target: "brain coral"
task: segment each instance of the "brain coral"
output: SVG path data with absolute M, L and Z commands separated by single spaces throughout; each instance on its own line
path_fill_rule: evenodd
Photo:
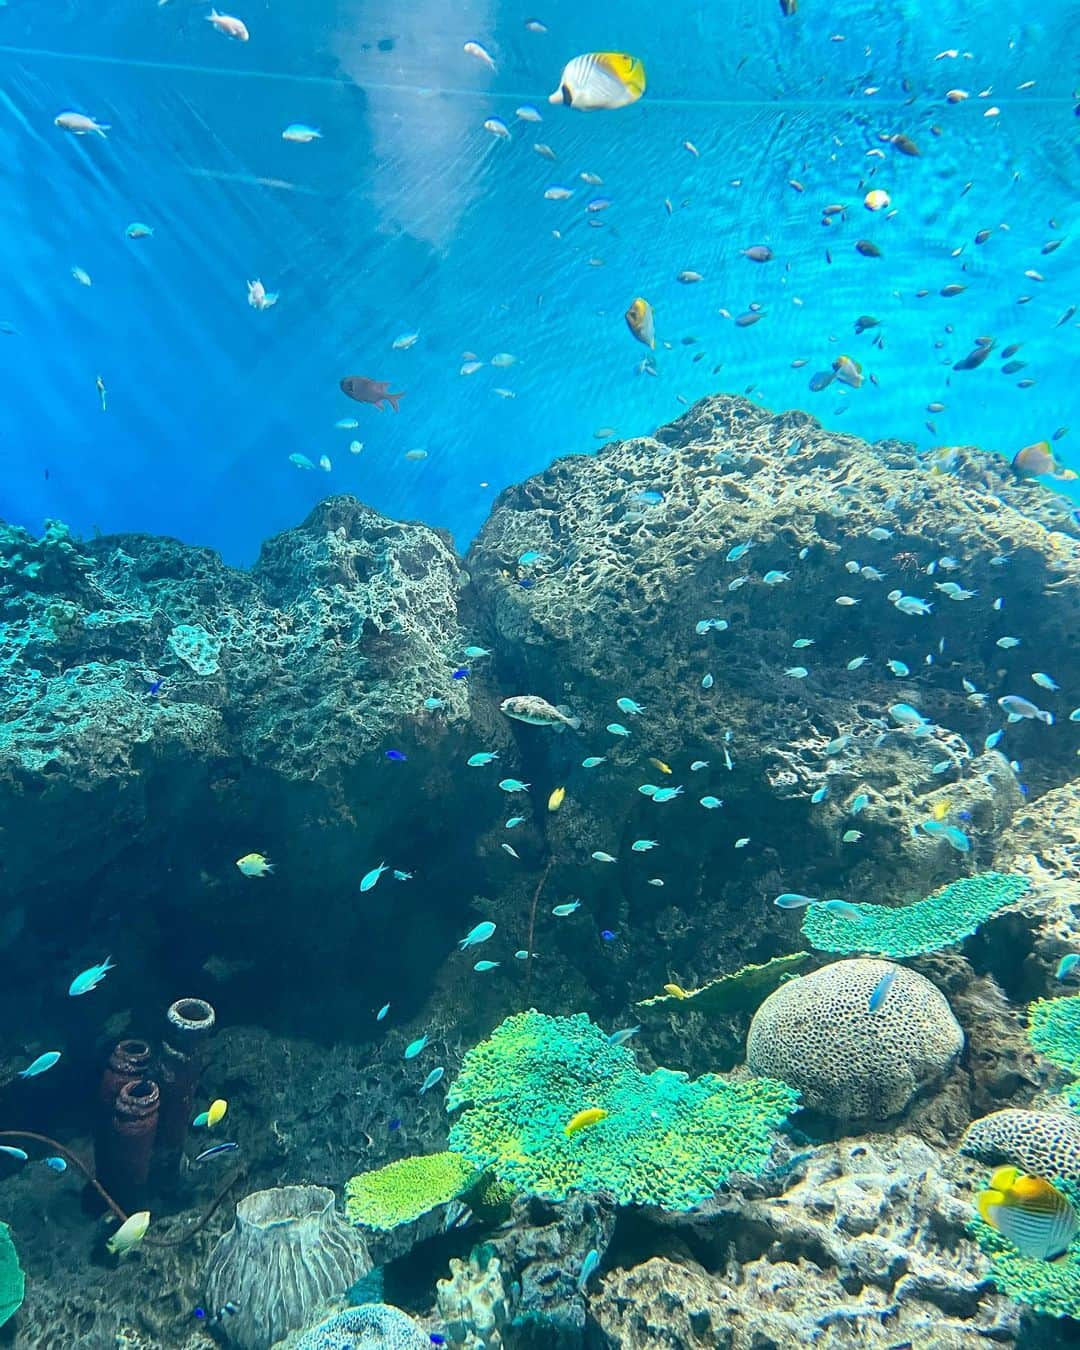
M 964 1035 L 941 992 L 917 972 L 873 958 L 840 961 L 782 985 L 761 1005 L 750 1024 L 746 1061 L 753 1072 L 775 1076 L 799 1090 L 806 1105 L 837 1119 L 882 1120 L 901 1113 L 919 1091 L 942 1077 L 960 1053 Z M 871 1013 L 869 997 L 888 971 L 897 972 L 883 1004 Z
M 392 1305 L 375 1303 L 354 1307 L 332 1317 L 305 1333 L 296 1344 L 296 1350 L 432 1350 L 429 1338 L 412 1318 Z
M 1038 1175 L 1080 1182 L 1080 1117 L 1069 1114 L 1020 1109 L 1002 1109 L 972 1122 L 961 1139 L 960 1152 L 989 1163 L 1006 1162 Z
M 609 1192 L 622 1204 L 653 1204 L 675 1210 L 687 1209 L 709 1197 L 734 1171 L 758 1172 L 769 1157 L 774 1128 L 796 1106 L 797 1093 L 770 1078 L 734 1084 L 710 1074 L 691 1082 L 685 1074 L 659 1069 L 647 1076 L 638 1069 L 632 1050 L 614 1044 L 584 1014 L 553 1018 L 532 1010 L 506 1018 L 489 1039 L 468 1051 L 447 1098 L 448 1109 L 466 1108 L 449 1133 L 449 1146 L 527 1193 L 562 1201 L 572 1189 Z M 590 1107 L 608 1112 L 606 1117 L 567 1136 L 564 1126 L 579 1112 Z
M 860 921 L 831 912 L 820 904 L 808 907 L 801 931 L 816 949 L 837 952 L 871 952 L 899 958 L 937 950 L 958 943 L 975 932 L 979 925 L 1001 908 L 1018 900 L 1029 888 L 1029 882 L 1022 876 L 987 872 L 950 883 L 922 901 L 909 905 L 896 907 L 865 903 L 855 905 Z

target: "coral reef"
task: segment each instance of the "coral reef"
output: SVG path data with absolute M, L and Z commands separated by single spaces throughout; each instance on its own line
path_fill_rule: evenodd
M 693 1011 L 716 1015 L 755 1009 L 765 997 L 810 960 L 810 953 L 796 952 L 773 958 L 763 964 L 752 964 L 708 982 L 699 989 L 685 990 L 678 994 L 665 994 L 638 1001 L 637 1007 L 668 1011 Z
M 833 963 L 811 974 L 787 982 L 766 999 L 752 1019 L 747 1042 L 747 1064 L 753 1072 L 774 1076 L 800 1090 L 804 1106 L 845 1122 L 883 1120 L 898 1115 L 920 1091 L 942 1079 L 963 1049 L 964 1035 L 946 1000 L 934 985 L 914 971 L 879 960 L 857 959 Z M 873 1013 L 869 1008 L 870 996 L 890 970 L 896 973 L 883 1003 Z
M 950 883 L 922 901 L 896 908 L 857 902 L 858 920 L 836 914 L 817 904 L 808 908 L 801 931 L 817 950 L 848 953 L 859 951 L 897 958 L 914 956 L 952 946 L 973 934 L 988 917 L 1019 900 L 1031 885 L 1025 877 L 986 872 Z
M 466 1260 L 450 1258 L 450 1278 L 439 1280 L 436 1286 L 436 1306 L 446 1330 L 446 1337 L 450 1344 L 469 1350 L 501 1350 L 503 1343 L 502 1331 L 510 1317 L 507 1292 L 502 1276 L 500 1259 L 489 1250 L 475 1249 Z
M 381 1168 L 352 1177 L 346 1185 L 346 1212 L 353 1222 L 370 1228 L 389 1231 L 457 1198 L 478 1180 L 480 1171 L 459 1153 L 443 1152 L 438 1154 L 400 1159 Z
M 962 1153 L 988 1163 L 1009 1163 L 1033 1174 L 1053 1179 L 1058 1178 L 1080 1184 L 1080 1115 L 1016 1108 L 1005 1108 L 970 1123 L 960 1143 Z
M 430 1340 L 413 1319 L 396 1307 L 384 1304 L 366 1304 L 360 1307 L 347 1309 L 307 1331 L 294 1342 L 293 1350 L 430 1350 Z
M 260 1350 L 308 1324 L 312 1312 L 333 1296 L 341 1294 L 372 1266 L 362 1237 L 342 1221 L 335 1211 L 333 1191 L 318 1186 L 286 1186 L 247 1195 L 237 1206 L 234 1227 L 219 1241 L 209 1259 L 205 1281 L 207 1306 L 216 1310 L 231 1302 L 237 1310 L 220 1321 L 226 1341 L 242 1350 Z
M 690 1207 L 712 1194 L 733 1172 L 759 1170 L 768 1159 L 774 1130 L 795 1106 L 796 1092 L 768 1078 L 734 1084 L 709 1074 L 695 1081 L 661 1068 L 646 1076 L 637 1068 L 632 1051 L 612 1043 L 584 1014 L 551 1018 L 533 1010 L 507 1018 L 488 1039 L 468 1051 L 447 1097 L 448 1109 L 464 1108 L 450 1131 L 449 1147 L 531 1195 L 561 1200 L 573 1189 L 610 1193 L 621 1204 L 651 1204 L 677 1209 Z M 574 1132 L 565 1127 L 584 1109 L 599 1109 L 604 1117 Z
M 1065 1070 L 1072 1079 L 1080 1079 L 1080 994 L 1046 1000 L 1035 1000 L 1028 1009 L 1029 1038 L 1032 1048 L 1052 1063 Z M 1080 1109 L 1080 1082 L 1073 1081 L 1064 1090 L 1067 1101 L 1076 1109 Z

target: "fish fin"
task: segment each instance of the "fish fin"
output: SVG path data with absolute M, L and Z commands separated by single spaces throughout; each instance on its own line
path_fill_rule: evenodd
M 1009 1190 L 1016 1182 L 1022 1174 L 1019 1168 L 1013 1165 L 1003 1165 L 996 1168 L 991 1175 L 988 1189 L 1003 1192 Z
M 994 1214 L 1005 1198 L 999 1190 L 988 1190 L 979 1193 L 976 1197 L 976 1207 L 982 1219 L 992 1226 L 997 1227 Z
M 399 410 L 399 401 L 404 395 L 404 391 L 396 393 L 386 393 L 385 397 L 387 402 L 389 402 L 396 414 Z
M 575 732 L 580 730 L 582 725 L 582 719 L 572 713 L 570 709 L 564 705 L 556 705 L 556 711 L 563 715 L 566 720 L 566 724 Z M 555 730 L 562 730 L 563 727 L 561 723 Z

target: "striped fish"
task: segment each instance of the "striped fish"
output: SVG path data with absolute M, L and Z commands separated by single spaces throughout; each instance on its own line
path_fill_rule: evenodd
M 613 109 L 629 105 L 641 97 L 645 89 L 646 79 L 644 67 L 641 61 L 627 54 L 606 52 L 581 55 L 574 58 L 564 67 L 558 88 L 549 97 L 550 103 L 567 105 L 582 110 Z
M 996 1169 L 990 1178 L 990 1188 L 976 1195 L 976 1204 L 981 1217 L 1010 1241 L 1023 1256 L 1033 1259 L 1051 1261 L 1064 1254 L 1077 1231 L 1079 1218 L 1073 1206 L 1064 1194 L 1044 1178 L 1023 1174 L 1018 1168 L 1007 1166 Z

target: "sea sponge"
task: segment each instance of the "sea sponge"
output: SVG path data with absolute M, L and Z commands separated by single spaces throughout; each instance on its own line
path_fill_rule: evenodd
M 1024 1256 L 999 1232 L 976 1215 L 968 1227 L 984 1253 L 990 1258 L 992 1280 L 1003 1293 L 1047 1316 L 1080 1318 L 1080 1234 L 1075 1236 L 1065 1255 L 1054 1261 L 1037 1260 Z M 1066 1182 L 1061 1188 L 1075 1205 L 1080 1204 L 1080 1189 Z
M 805 937 L 816 949 L 840 953 L 865 952 L 900 958 L 938 950 L 953 945 L 976 932 L 980 924 L 1004 906 L 1014 903 L 1029 889 L 1030 882 L 1023 876 L 986 872 L 950 883 L 926 898 L 911 905 L 895 907 L 856 902 L 859 920 L 827 910 L 822 904 L 808 907 L 801 927 Z
M 431 1350 L 431 1342 L 419 1325 L 398 1308 L 383 1303 L 375 1303 L 349 1309 L 328 1319 L 305 1333 L 296 1344 L 296 1350 Z
M 994 1112 L 971 1123 L 960 1142 L 960 1152 L 988 1163 L 1007 1163 L 1020 1167 L 1026 1172 L 1052 1179 L 1063 1179 L 1080 1183 L 1080 1118 L 1071 1114 L 1011 1108 Z
M 435 1154 L 401 1159 L 378 1169 L 355 1176 L 346 1183 L 346 1212 L 353 1222 L 386 1232 L 414 1220 L 435 1207 L 452 1201 L 480 1179 L 480 1170 L 458 1153 L 442 1152 Z
M 800 1091 L 805 1105 L 838 1120 L 881 1121 L 900 1114 L 919 1091 L 943 1077 L 963 1049 L 964 1035 L 941 992 L 917 972 L 873 958 L 838 961 L 806 976 L 787 981 L 765 1000 L 752 1019 L 747 1042 L 747 1063 L 753 1072 L 777 1077 Z M 896 974 L 882 1005 L 870 1012 L 870 996 L 890 970 Z
M 811 958 L 809 952 L 797 952 L 775 957 L 762 964 L 749 964 L 731 973 L 717 977 L 695 990 L 684 991 L 683 995 L 665 994 L 639 1000 L 637 1007 L 661 1009 L 665 1011 L 692 1011 L 715 1015 L 753 1009 L 780 984 Z
M 797 1104 L 797 1092 L 769 1078 L 735 1084 L 710 1074 L 691 1082 L 686 1075 L 661 1068 L 647 1076 L 638 1069 L 632 1050 L 615 1044 L 583 1014 L 555 1018 L 531 1010 L 507 1018 L 488 1039 L 468 1051 L 447 1096 L 448 1109 L 465 1108 L 449 1133 L 449 1146 L 528 1194 L 561 1201 L 573 1190 L 610 1193 L 619 1204 L 651 1204 L 682 1211 L 711 1196 L 733 1172 L 760 1172 L 772 1150 L 773 1130 Z M 605 1111 L 607 1116 L 568 1135 L 565 1126 L 577 1113 L 589 1107 Z
M 174 654 L 197 674 L 206 676 L 217 673 L 220 668 L 218 660 L 222 644 L 203 625 L 181 624 L 174 628 L 167 638 L 167 644 Z

